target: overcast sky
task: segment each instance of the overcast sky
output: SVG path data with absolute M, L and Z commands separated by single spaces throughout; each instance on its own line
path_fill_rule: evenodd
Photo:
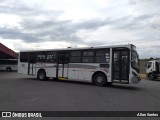
M 0 0 L 0 42 L 10 48 L 16 51 L 27 50 L 60 48 L 73 47 L 95 46 L 104 45 L 111 45 L 126 44 L 130 43 L 136 45 L 141 58 L 160 57 L 160 0 Z

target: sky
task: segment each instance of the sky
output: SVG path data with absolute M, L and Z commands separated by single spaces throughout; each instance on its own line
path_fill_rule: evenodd
M 0 42 L 8 47 L 13 50 L 17 52 L 25 50 L 50 49 L 71 47 L 76 48 L 80 47 L 97 46 L 105 46 L 125 44 L 134 44 L 137 48 L 140 58 L 160 58 L 160 5 L 160 0 L 0 0 Z

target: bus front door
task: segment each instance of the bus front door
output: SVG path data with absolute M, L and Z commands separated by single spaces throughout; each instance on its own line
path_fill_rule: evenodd
M 58 71 L 57 69 L 58 75 L 58 79 L 68 79 L 68 67 L 69 57 L 69 53 L 67 52 L 60 52 L 58 55 L 58 69 L 57 67 Z
M 112 63 L 112 82 L 118 82 L 125 83 L 129 83 L 129 51 L 127 50 L 113 50 Z

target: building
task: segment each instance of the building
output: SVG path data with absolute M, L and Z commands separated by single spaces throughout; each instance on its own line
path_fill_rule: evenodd
M 0 59 L 18 59 L 18 54 L 4 45 L 1 43 L 0 44 Z

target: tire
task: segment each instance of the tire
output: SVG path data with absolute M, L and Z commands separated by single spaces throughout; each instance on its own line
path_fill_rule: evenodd
M 40 80 L 44 80 L 42 81 L 46 80 L 46 72 L 44 70 L 40 70 L 37 75 L 37 79 Z
M 107 80 L 106 76 L 102 73 L 98 73 L 93 76 L 93 81 L 95 85 L 100 86 L 105 86 L 107 84 Z
M 154 74 L 149 74 L 148 77 L 149 80 L 154 80 L 155 79 Z
M 9 68 L 8 66 L 6 69 L 7 72 L 10 72 L 11 70 L 10 66 Z

